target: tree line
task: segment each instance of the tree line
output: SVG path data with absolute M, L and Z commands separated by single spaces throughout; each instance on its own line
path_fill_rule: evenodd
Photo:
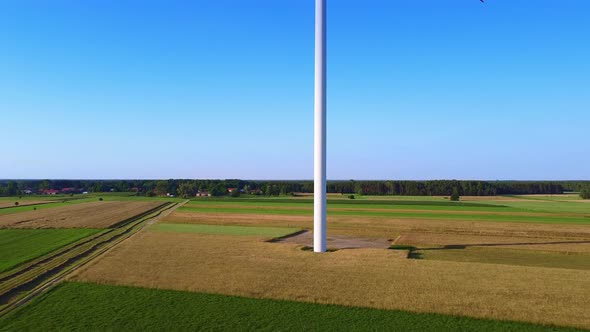
M 156 180 L 0 180 L 0 196 L 11 196 L 27 194 L 38 194 L 50 190 L 65 191 L 73 193 L 88 192 L 134 192 L 138 195 L 153 196 L 173 195 L 185 197 L 195 196 L 198 192 L 204 192 L 213 196 L 230 195 L 228 189 L 236 189 L 230 194 L 236 196 L 245 193 L 249 194 L 273 196 L 313 192 L 313 181 L 306 180 L 296 181 L 265 181 L 232 179 L 220 180 L 203 180 L 181 179 Z M 327 188 L 328 193 L 371 195 L 409 195 L 413 196 L 450 195 L 456 192 L 460 195 L 475 196 L 486 196 L 520 194 L 558 194 L 570 191 L 580 192 L 590 190 L 590 181 L 475 181 L 453 180 L 405 181 L 398 180 L 366 181 L 349 180 L 347 181 L 328 181 Z

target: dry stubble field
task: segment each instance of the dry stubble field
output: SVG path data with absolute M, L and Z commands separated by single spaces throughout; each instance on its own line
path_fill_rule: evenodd
M 163 203 L 156 201 L 97 201 L 95 202 L 81 203 L 41 210 L 23 212 L 11 214 L 0 215 L 0 228 L 105 228 L 156 207 Z

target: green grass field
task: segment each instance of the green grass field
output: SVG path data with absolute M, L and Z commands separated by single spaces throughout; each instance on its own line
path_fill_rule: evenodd
M 339 198 L 328 198 L 328 206 L 336 208 L 376 208 L 433 210 L 456 211 L 516 212 L 576 213 L 590 216 L 590 203 L 586 203 L 574 197 L 556 195 L 545 197 L 515 196 L 508 196 L 514 201 L 496 200 L 492 197 L 475 202 L 452 202 L 442 197 L 418 196 L 359 196 L 354 200 Z M 220 198 L 211 197 L 194 199 L 187 206 L 196 205 L 229 204 L 227 205 L 242 204 L 249 206 L 257 205 L 268 206 L 286 205 L 294 207 L 312 206 L 314 200 L 306 198 L 267 197 L 245 198 L 232 198 L 226 197 Z
M 430 331 L 580 331 L 575 329 L 508 321 L 462 317 L 431 313 L 420 313 L 276 300 L 166 290 L 137 288 L 101 284 L 117 280 L 118 267 L 114 279 L 78 279 L 102 283 L 67 282 L 0 320 L 0 331 L 29 330 L 239 330 L 288 331 L 311 330 L 345 331 L 370 330 Z M 493 198 L 453 203 L 441 197 L 357 197 L 357 199 L 329 198 L 328 216 L 350 216 L 355 218 L 335 218 L 332 227 L 345 236 L 381 236 L 392 239 L 408 225 L 418 224 L 421 228 L 411 232 L 428 234 L 430 224 L 452 240 L 440 241 L 432 235 L 434 243 L 459 243 L 443 249 L 416 241 L 414 253 L 424 262 L 414 261 L 410 264 L 488 263 L 509 270 L 517 266 L 527 266 L 533 268 L 570 269 L 572 274 L 590 271 L 590 256 L 577 246 L 575 253 L 546 251 L 493 245 L 485 246 L 491 236 L 510 237 L 501 231 L 525 232 L 536 227 L 557 244 L 576 240 L 584 245 L 585 237 L 567 239 L 568 234 L 590 225 L 590 204 L 574 201 L 567 197 L 510 197 L 510 200 Z M 304 218 L 285 219 L 285 216 L 308 216 L 310 221 L 313 214 L 313 199 L 285 197 L 217 198 L 194 199 L 177 209 L 179 213 L 147 227 L 147 235 L 172 239 L 174 235 L 159 232 L 211 234 L 206 236 L 176 235 L 185 239 L 196 236 L 200 242 L 219 234 L 232 248 L 245 241 L 261 241 L 291 234 L 308 227 Z M 0 230 L 0 272 L 61 247 L 99 230 Z M 100 196 L 105 200 L 172 200 L 168 198 L 155 198 L 113 194 Z M 99 196 L 86 195 L 77 201 L 48 203 L 42 207 L 47 208 L 98 200 Z M 466 238 L 481 236 L 484 244 L 478 247 L 465 245 L 462 249 L 460 243 L 477 243 L 461 240 Z M 231 216 L 245 215 L 246 221 L 254 220 L 253 225 L 236 226 Z M 179 264 L 191 269 L 210 268 L 208 264 Z M 317 301 L 288 296 L 276 296 L 275 299 L 291 299 L 295 301 Z M 388 227 L 381 227 L 380 223 L 389 218 L 399 218 Z M 482 222 L 475 229 L 470 228 L 471 223 L 452 223 L 456 221 Z M 281 219 L 295 220 L 294 225 L 282 227 Z M 383 297 L 381 285 L 372 299 L 376 301 Z M 33 208 L 24 206 L 6 209 L 17 212 Z M 560 324 L 581 326 L 573 319 Z M 176 288 L 171 286 L 159 286 L 156 281 L 147 287 Z M 238 266 L 228 275 L 244 273 Z M 501 226 L 489 222 L 522 223 Z M 197 252 L 203 256 L 206 250 L 184 253 L 190 256 Z M 479 316 L 466 309 L 461 314 Z M 261 224 L 257 225 L 255 215 L 261 215 Z M 405 305 L 390 308 L 409 310 Z M 13 264 L 6 268 L 4 257 Z M 522 319 L 508 314 L 505 319 Z M 269 269 L 265 269 L 259 276 L 267 276 Z M 230 214 L 230 216 L 213 216 L 209 214 Z M 511 302 L 495 301 L 503 306 Z M 445 307 L 447 299 L 437 305 Z M 444 233 L 446 226 L 451 230 L 449 234 Z M 532 223 L 555 224 L 539 226 Z M 213 257 L 225 264 L 225 259 Z M 204 287 L 203 292 L 215 292 Z M 351 305 L 365 305 L 353 301 Z M 428 312 L 442 312 L 428 308 Z M 185 201 L 176 197 L 175 202 Z M 175 238 L 166 247 L 174 244 Z M 83 235 L 79 231 L 91 232 Z M 270 218 L 262 215 L 276 215 Z
M 227 226 L 198 224 L 185 224 L 163 223 L 159 223 L 151 226 L 149 230 L 169 232 L 194 233 L 209 234 L 234 235 L 243 236 L 258 236 L 275 238 L 285 236 L 301 230 L 296 228 L 270 227 L 259 227 L 237 226 Z
M 6 271 L 30 260 L 47 254 L 63 246 L 100 231 L 100 229 L 0 229 L 0 272 Z
M 364 208 L 361 204 L 355 208 L 337 209 L 329 205 L 328 208 L 328 214 L 332 216 L 386 217 L 416 219 L 464 220 L 469 221 L 515 222 L 532 223 L 575 224 L 590 224 L 590 218 L 583 216 L 568 216 L 554 215 L 534 216 L 520 215 L 498 214 L 466 214 L 438 213 L 405 212 L 392 210 L 390 211 L 381 211 L 359 210 L 360 208 Z M 268 207 L 260 208 L 243 208 L 239 206 L 228 207 L 193 204 L 189 204 L 178 209 L 179 212 L 222 213 L 249 214 L 282 215 L 289 215 L 312 216 L 313 210 L 306 208 L 300 208 L 280 209 Z M 374 206 L 364 207 L 367 208 L 374 208 Z
M 0 331 L 53 330 L 106 331 L 110 330 L 125 331 L 242 331 L 246 330 L 269 331 L 546 331 L 580 331 L 572 328 L 550 327 L 517 322 L 486 320 L 435 314 L 424 314 L 396 311 L 272 300 L 255 299 L 209 294 L 78 283 L 64 283 L 20 310 L 0 319 Z
M 493 209 L 493 211 L 504 206 L 484 203 L 464 202 L 453 202 L 446 200 L 435 200 L 424 197 L 412 197 L 401 200 L 391 197 L 387 198 L 358 200 L 328 199 L 328 205 L 336 207 L 347 207 L 386 208 L 407 208 L 414 206 L 437 209 L 480 208 Z M 224 198 L 202 198 L 191 200 L 189 204 L 243 204 L 248 206 L 257 205 L 274 206 L 286 204 L 293 206 L 313 206 L 313 199 L 275 198 L 250 198 L 246 199 L 238 198 L 222 197 Z
M 586 270 L 590 270 L 590 255 L 584 254 L 569 254 L 523 250 L 500 248 L 490 248 L 475 247 L 463 249 L 451 249 L 417 250 L 418 258 L 426 259 L 449 261 L 515 265 L 518 266 L 532 266 Z

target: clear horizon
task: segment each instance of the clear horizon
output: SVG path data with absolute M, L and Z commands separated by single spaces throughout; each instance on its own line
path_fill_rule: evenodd
M 311 179 L 313 175 L 313 1 L 134 1 L 117 3 L 53 1 L 26 1 L 0 4 L 0 45 L 0 117 L 5 138 L 0 166 L 0 179 Z M 590 120 L 590 48 L 588 44 L 590 3 L 578 0 L 565 2 L 516 0 L 511 2 L 470 0 L 448 4 L 435 1 L 359 1 L 343 0 L 328 3 L 328 180 L 415 180 L 448 179 L 538 180 L 589 179 L 590 150 L 587 139 Z

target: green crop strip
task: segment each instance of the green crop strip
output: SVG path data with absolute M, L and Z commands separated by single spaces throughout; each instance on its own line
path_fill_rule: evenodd
M 248 298 L 222 295 L 92 284 L 88 283 L 64 283 L 30 304 L 0 320 L 0 331 L 49 330 L 108 331 L 194 331 L 198 330 L 219 331 L 370 331 L 386 330 L 407 331 L 521 331 L 525 332 L 542 331 L 580 331 L 572 328 L 545 326 L 519 322 L 479 319 L 447 315 L 384 310 L 298 302 Z

